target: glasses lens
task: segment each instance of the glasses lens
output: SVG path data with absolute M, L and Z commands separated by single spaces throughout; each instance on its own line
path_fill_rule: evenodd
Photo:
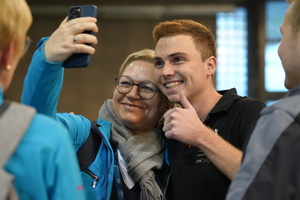
M 149 99 L 153 98 L 157 91 L 157 89 L 155 85 L 150 82 L 143 82 L 139 84 L 139 93 L 141 97 L 145 99 Z
M 129 77 L 121 76 L 117 78 L 115 83 L 116 87 L 116 88 L 120 93 L 124 94 L 129 93 L 133 86 L 133 82 Z
M 130 92 L 134 85 L 137 85 L 138 87 L 138 92 L 140 97 L 147 100 L 153 98 L 155 95 L 158 89 L 156 87 L 153 83 L 147 81 L 139 83 L 140 84 L 134 83 L 132 79 L 126 76 L 120 76 L 115 79 L 115 86 L 118 91 L 123 94 L 126 94 Z

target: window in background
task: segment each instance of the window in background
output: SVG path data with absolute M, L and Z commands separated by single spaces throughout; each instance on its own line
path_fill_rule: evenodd
M 247 57 L 247 12 L 246 8 L 237 8 L 234 12 L 220 13 L 216 14 L 216 20 L 217 30 L 216 28 L 217 51 L 218 63 L 216 77 L 216 86 L 217 90 L 227 89 L 232 87 L 236 87 L 240 95 L 248 95 L 248 70 L 247 66 L 248 62 Z M 283 0 L 280 1 L 268 0 L 265 7 L 265 23 L 266 27 L 265 34 L 266 42 L 265 49 L 264 86 L 265 92 L 263 95 L 266 102 L 269 105 L 273 103 L 278 99 L 282 97 L 287 90 L 284 86 L 284 82 L 285 74 L 277 52 L 281 38 L 281 34 L 279 28 L 283 21 L 284 15 L 289 5 Z
M 218 13 L 216 16 L 216 27 L 217 56 L 218 64 L 217 62 L 216 85 L 216 89 L 219 90 L 228 89 L 233 87 L 237 88 L 238 94 L 243 95 L 248 95 L 248 87 L 247 52 L 247 12 L 245 8 L 237 8 L 234 12 L 224 13 Z
M 281 63 L 280 59 L 277 52 L 278 48 L 281 38 L 281 34 L 279 28 L 283 21 L 284 15 L 289 5 L 284 1 L 266 1 L 266 36 L 265 59 L 265 90 L 268 92 L 283 92 L 287 91 L 284 85 L 284 79 L 285 75 Z

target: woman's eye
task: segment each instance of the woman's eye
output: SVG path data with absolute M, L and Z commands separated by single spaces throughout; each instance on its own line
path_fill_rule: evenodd
M 148 86 L 144 85 L 144 87 L 143 85 L 141 89 L 143 89 L 141 90 L 148 93 L 151 92 L 155 92 L 155 89 L 157 89 L 152 86 Z
M 156 60 L 154 63 L 155 67 L 157 67 L 158 68 L 163 66 L 163 61 L 159 60 Z
M 120 85 L 123 87 L 130 87 L 133 85 L 129 82 L 127 81 L 124 81 L 120 82 Z

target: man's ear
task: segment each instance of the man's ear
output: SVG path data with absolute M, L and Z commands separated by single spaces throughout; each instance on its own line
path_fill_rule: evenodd
M 208 73 L 212 75 L 213 74 L 214 74 L 216 70 L 217 62 L 216 58 L 214 56 L 210 56 L 207 60 L 207 67 Z
M 10 64 L 11 64 L 13 56 L 15 44 L 13 40 L 11 41 L 10 41 L 6 48 L 0 52 L 0 66 L 8 67 L 6 66 Z

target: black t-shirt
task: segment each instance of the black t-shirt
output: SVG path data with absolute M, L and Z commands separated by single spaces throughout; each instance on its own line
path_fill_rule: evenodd
M 168 140 L 168 149 L 171 168 L 171 177 L 168 188 L 168 199 L 175 200 L 197 200 L 224 200 L 230 183 L 230 180 L 219 170 L 215 167 L 201 150 L 195 147 L 191 147 L 176 140 Z M 239 149 L 243 149 L 245 139 L 246 139 L 251 123 L 265 105 L 256 99 L 241 97 L 236 94 L 236 90 L 234 88 L 230 90 L 220 92 L 223 96 L 211 111 L 204 123 L 210 127 L 226 140 Z

